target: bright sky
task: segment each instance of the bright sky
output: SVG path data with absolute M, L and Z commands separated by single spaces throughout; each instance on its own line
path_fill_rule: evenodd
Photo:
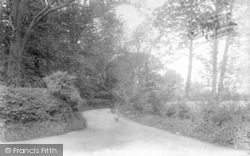
M 144 17 L 134 8 L 131 6 L 123 6 L 118 9 L 118 13 L 122 19 L 126 22 L 129 29 L 132 30 L 139 24 L 144 21 Z M 186 82 L 188 63 L 188 58 L 187 56 L 183 56 L 178 58 L 170 65 L 166 65 L 168 69 L 170 69 L 174 70 L 179 73 L 180 73 L 184 80 Z M 201 73 L 205 71 L 202 71 L 202 63 L 194 58 L 193 63 L 192 80 L 193 82 L 197 81 L 200 82 L 202 81 L 202 77 Z M 147 7 L 151 10 L 161 6 L 166 0 L 144 0 L 145 3 Z M 248 79 L 250 76 L 246 75 L 245 74 L 243 79 L 241 80 L 245 83 L 243 83 L 243 90 L 245 91 L 249 89 L 249 87 L 246 87 L 246 84 L 249 83 L 249 79 Z M 224 47 L 224 43 L 222 42 L 219 47 L 220 51 L 219 55 L 219 59 L 222 58 L 223 51 Z M 248 63 L 249 58 L 247 54 L 242 60 L 242 62 L 247 62 L 243 64 L 249 67 L 249 61 Z M 204 48 L 208 49 L 202 45 L 201 47 L 196 49 L 199 52 L 203 52 L 207 51 Z M 133 0 L 137 2 L 142 0 Z M 166 60 L 162 59 L 163 63 Z
M 124 7 L 119 7 L 118 12 L 122 18 L 123 19 L 127 22 L 128 27 L 131 29 L 135 28 L 136 26 L 144 20 L 144 17 L 142 16 L 140 16 L 140 14 L 134 7 L 130 6 L 122 6 Z M 148 9 L 152 9 L 152 10 L 163 5 L 166 0 L 145 0 L 144 1 L 145 3 L 148 8 Z M 132 0 L 134 2 L 138 2 L 143 1 L 143 0 Z

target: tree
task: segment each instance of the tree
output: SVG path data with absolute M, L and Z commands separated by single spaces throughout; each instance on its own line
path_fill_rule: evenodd
M 38 25 L 42 23 L 49 14 L 65 7 L 72 3 L 75 0 L 63 1 L 50 1 L 46 0 L 42 1 L 17 0 L 16 0 L 5 0 L 5 10 L 3 13 L 6 15 L 4 20 L 6 29 L 7 35 L 6 39 L 8 43 L 9 54 L 8 59 L 8 63 L 7 74 L 8 80 L 7 84 L 11 86 L 21 86 L 22 72 L 22 64 L 21 66 L 23 55 L 25 48 L 26 44 L 29 39 L 30 35 L 34 32 L 34 30 Z M 33 6 L 33 10 L 29 10 L 29 5 Z M 32 13 L 29 11 L 34 11 Z
M 162 97 L 160 98 L 164 99 L 165 102 L 170 102 L 168 101 L 175 100 L 180 98 L 184 95 L 183 88 L 183 80 L 180 74 L 179 74 L 172 70 L 167 70 L 164 74 L 160 79 L 159 84 L 158 83 L 159 87 L 160 93 Z
M 185 93 L 186 97 L 188 97 L 190 89 L 192 74 L 193 59 L 195 47 L 196 49 L 201 43 L 195 41 L 187 37 L 188 29 L 189 25 L 187 24 L 190 22 L 192 23 L 195 18 L 199 16 L 203 13 L 205 7 L 204 5 L 204 1 L 193 0 L 189 1 L 177 0 L 179 1 L 174 1 L 166 2 L 162 7 L 158 8 L 155 10 L 156 16 L 155 25 L 160 31 L 162 35 L 162 37 L 166 37 L 165 38 L 169 36 L 170 44 L 174 44 L 178 43 L 178 47 L 176 50 L 188 48 L 188 58 L 189 62 L 188 66 L 187 79 L 185 89 Z
M 212 43 L 211 45 L 212 49 L 211 54 L 212 52 L 212 70 L 213 74 L 212 79 L 212 87 L 211 94 L 212 92 L 212 97 L 215 101 L 217 93 L 218 68 L 218 55 L 219 39 L 216 35 L 214 39 L 212 39 Z M 226 11 L 229 11 L 227 10 L 228 6 L 228 2 L 227 2 L 223 0 L 214 0 L 216 1 L 211 1 L 212 6 L 209 7 L 209 9 L 208 13 L 210 17 L 218 15 Z M 214 23 L 213 31 L 217 32 L 217 26 Z M 223 78 L 223 73 L 225 70 L 224 68 L 222 72 L 221 78 Z M 226 45 L 226 48 L 228 48 L 228 45 Z M 225 57 L 226 59 L 226 55 L 225 53 Z M 232 4 L 231 0 L 229 3 L 231 2 Z M 229 42 L 226 43 L 229 44 Z M 223 62 L 226 63 L 226 61 Z M 221 84 L 220 85 L 221 87 Z
M 227 36 L 225 40 L 225 45 L 222 62 L 221 63 L 220 76 L 218 85 L 218 89 L 217 100 L 220 102 L 222 100 L 222 96 L 224 89 L 225 85 L 224 84 L 225 76 L 227 72 L 228 64 L 228 59 L 230 58 L 229 54 L 228 54 L 231 46 L 235 46 L 240 47 L 239 43 L 237 43 L 237 40 L 240 40 L 240 37 L 244 36 L 242 35 L 241 35 L 239 31 L 237 31 Z M 241 9 L 242 11 L 240 14 L 243 17 L 247 10 L 243 10 L 242 9 L 242 6 L 246 4 L 245 2 L 237 3 L 239 2 L 234 1 L 230 1 L 230 3 L 228 3 L 229 11 L 235 14 L 237 11 L 237 10 Z M 234 67 L 232 68 L 236 68 L 238 67 Z M 234 73 L 235 75 L 237 74 L 235 73 Z
M 222 63 L 220 76 L 218 86 L 218 93 L 217 95 L 218 101 L 221 101 L 221 97 L 224 85 L 223 84 L 224 79 L 226 71 L 227 61 L 228 54 L 230 43 L 231 38 L 229 35 L 226 40 L 225 47 L 223 55 L 223 58 Z

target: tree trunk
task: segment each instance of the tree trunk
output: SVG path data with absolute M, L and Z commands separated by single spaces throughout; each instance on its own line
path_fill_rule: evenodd
M 10 52 L 8 61 L 7 76 L 7 85 L 14 87 L 20 87 L 21 85 L 21 76 L 22 68 L 21 61 L 22 63 L 21 57 L 22 59 L 22 53 L 24 49 L 24 47 L 21 41 L 22 41 L 21 38 L 16 37 L 18 40 L 11 42 L 10 43 Z
M 212 54 L 213 66 L 213 70 L 212 85 L 212 97 L 214 98 L 216 94 L 217 82 L 217 62 L 218 46 L 218 38 L 216 38 L 214 39 L 213 50 Z
M 213 41 L 213 49 L 212 53 L 213 69 L 212 85 L 212 99 L 213 101 L 216 100 L 217 85 L 217 75 L 218 77 L 217 69 L 218 71 L 217 66 L 218 48 L 219 40 L 217 36 Z M 214 14 L 217 15 L 219 14 L 219 1 L 217 0 L 215 2 L 215 9 Z M 215 31 L 217 31 L 216 29 Z M 218 101 L 214 101 L 216 102 Z
M 10 86 L 17 87 L 21 86 L 21 79 L 22 65 L 21 67 L 22 60 L 22 56 L 26 42 L 30 34 L 32 29 L 39 23 L 40 19 L 41 19 L 46 16 L 50 13 L 54 11 L 62 8 L 65 7 L 74 1 L 75 0 L 72 0 L 62 3 L 59 4 L 53 8 L 47 3 L 44 5 L 46 5 L 32 20 L 25 31 L 23 33 L 23 19 L 25 18 L 23 14 L 24 14 L 25 10 L 24 9 L 27 2 L 28 1 L 22 0 L 14 0 L 10 1 L 7 1 L 7 6 L 9 6 L 10 12 L 7 22 L 10 28 L 11 28 L 10 43 L 9 49 L 10 51 L 8 62 L 7 75 L 7 84 Z M 59 1 L 55 1 L 50 5 L 55 5 L 55 3 Z
M 192 70 L 193 54 L 193 40 L 190 39 L 189 42 L 189 63 L 188 68 L 187 79 L 185 89 L 185 99 L 188 99 L 189 95 L 189 93 L 191 85 L 191 80 Z M 193 9 L 194 1 L 192 0 L 190 2 L 191 11 L 190 9 L 190 16 L 192 22 L 193 20 L 193 16 L 194 12 Z
M 24 45 L 23 40 L 21 36 L 21 29 L 23 14 L 24 5 L 25 1 L 17 0 L 13 1 L 8 2 L 10 3 L 11 9 L 11 13 L 9 16 L 9 20 L 8 22 L 11 28 L 12 32 L 11 31 L 12 34 L 10 38 L 10 46 L 9 48 L 10 52 L 8 60 L 7 77 L 7 85 L 14 87 L 19 87 L 21 84 L 21 72 L 22 68 L 21 66 L 22 58 L 22 54 L 24 49 Z
M 133 84 L 132 89 L 132 93 L 131 98 L 132 96 L 133 98 L 134 94 L 135 96 L 138 90 L 138 67 L 136 67 L 136 69 L 134 71 Z
M 226 40 L 224 52 L 223 57 L 220 76 L 218 87 L 218 91 L 217 100 L 220 102 L 222 99 L 222 93 L 224 86 L 224 84 L 223 83 L 226 71 L 227 61 L 228 56 L 228 52 L 230 44 L 230 38 L 232 37 L 228 36 Z
M 150 92 L 151 90 L 150 85 L 149 70 L 149 60 L 146 60 L 145 65 L 144 80 L 145 90 L 146 92 Z
M 187 78 L 185 90 L 185 94 L 186 98 L 188 98 L 191 84 L 192 67 L 193 57 L 193 40 L 190 40 L 189 53 L 189 62 L 188 69 Z

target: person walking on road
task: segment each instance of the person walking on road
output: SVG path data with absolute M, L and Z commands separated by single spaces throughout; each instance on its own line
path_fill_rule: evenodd
M 114 119 L 117 121 L 115 122 L 118 122 L 120 114 L 119 115 L 119 110 L 118 106 L 120 105 L 116 105 L 114 109 L 114 113 L 113 111 L 114 115 Z

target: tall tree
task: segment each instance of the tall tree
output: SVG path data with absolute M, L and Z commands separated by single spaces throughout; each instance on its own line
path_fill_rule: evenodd
M 225 47 L 223 55 L 223 57 L 221 65 L 220 77 L 218 87 L 218 100 L 221 101 L 222 99 L 222 95 L 224 88 L 225 80 L 225 76 L 227 72 L 228 74 L 228 61 L 230 58 L 229 51 L 230 47 L 237 47 L 238 51 L 237 52 L 240 57 L 243 54 L 244 50 L 245 49 L 240 48 L 240 44 L 241 45 L 247 44 L 244 42 L 240 43 L 236 42 L 238 41 L 246 36 L 245 34 L 249 33 L 249 26 L 246 22 L 248 21 L 247 18 L 242 18 L 242 16 L 246 16 L 245 17 L 249 16 L 249 11 L 248 13 L 249 8 L 249 4 L 246 4 L 249 2 L 243 1 L 229 1 L 228 6 L 228 8 L 232 14 L 233 15 L 232 19 L 239 19 L 236 21 L 238 21 L 242 22 L 238 24 L 239 29 L 237 29 L 237 31 L 227 36 L 225 43 Z M 243 7 L 245 6 L 248 6 L 248 8 Z M 239 60 L 241 58 L 235 58 Z
M 224 86 L 223 82 L 225 77 L 227 65 L 228 59 L 228 54 L 231 38 L 231 36 L 228 36 L 226 39 L 225 48 L 224 50 L 222 63 L 220 75 L 218 86 L 218 92 L 217 96 L 219 97 L 217 97 L 218 99 L 216 100 L 221 101 L 222 92 L 224 87 Z
M 190 89 L 192 74 L 193 61 L 194 51 L 201 43 L 193 40 L 187 37 L 188 29 L 189 25 L 188 24 L 190 21 L 193 22 L 193 20 L 201 14 L 203 13 L 205 7 L 204 5 L 204 1 L 197 0 L 193 0 L 187 1 L 179 0 L 177 1 L 173 1 L 167 2 L 161 7 L 156 9 L 156 11 L 155 11 L 157 15 L 155 23 L 155 25 L 160 31 L 163 37 L 164 36 L 165 37 L 172 36 L 168 38 L 173 45 L 175 41 L 176 42 L 179 43 L 178 48 L 179 49 L 187 49 L 188 51 L 188 67 L 186 84 L 185 89 L 185 93 L 186 97 L 188 97 Z M 173 39 L 176 38 L 178 39 Z
M 8 43 L 9 49 L 8 64 L 7 73 L 8 81 L 8 85 L 15 86 L 21 86 L 22 72 L 22 65 L 21 65 L 26 44 L 29 39 L 30 35 L 33 33 L 35 28 L 44 20 L 46 16 L 53 12 L 63 8 L 67 6 L 75 0 L 61 1 L 52 1 L 45 0 L 41 1 L 19 0 L 6 0 L 5 4 L 5 12 L 2 12 L 6 15 L 5 19 L 6 23 L 6 28 L 8 32 L 8 37 L 6 38 Z M 36 10 L 29 10 L 29 5 L 35 6 Z M 35 11 L 31 13 L 30 11 Z
M 216 95 L 217 83 L 217 65 L 218 51 L 218 47 L 219 41 L 217 36 L 214 40 L 213 38 L 212 51 L 213 69 L 212 67 L 213 71 L 212 86 L 212 93 L 213 99 Z M 220 13 L 219 8 L 219 0 L 215 0 L 214 5 L 215 7 L 213 8 L 215 8 L 212 13 L 214 15 L 218 15 L 219 11 Z
M 207 19 L 212 19 L 211 23 L 208 27 L 208 32 L 214 33 L 218 33 L 217 32 L 220 27 L 221 26 L 217 23 L 220 22 L 216 17 L 225 12 L 228 11 L 227 8 L 228 4 L 229 3 L 224 0 L 212 0 L 210 1 L 206 1 L 205 3 L 207 7 L 206 12 L 202 15 Z M 211 44 L 211 50 L 212 70 L 212 87 L 211 91 L 212 99 L 216 99 L 217 95 L 218 73 L 218 54 L 219 40 L 220 42 L 218 35 L 215 35 L 213 39 L 212 37 Z M 215 16 L 215 19 L 212 18 L 214 18 Z

